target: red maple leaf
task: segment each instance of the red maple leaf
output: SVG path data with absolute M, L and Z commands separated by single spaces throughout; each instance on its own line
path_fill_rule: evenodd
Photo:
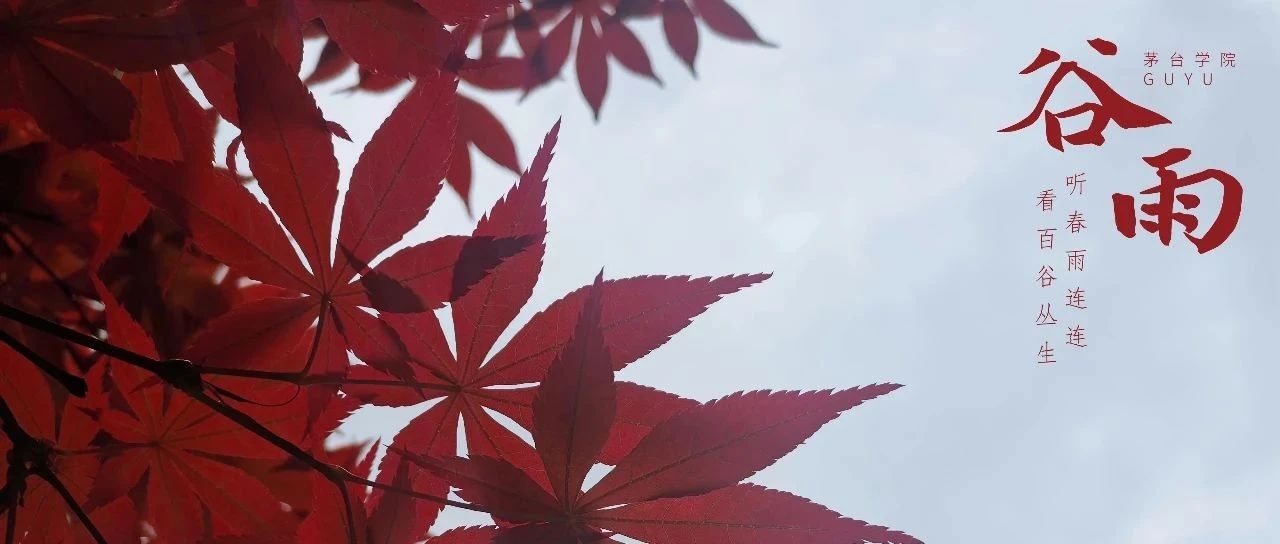
M 8 75 L 0 83 L 0 108 L 19 107 L 32 114 L 43 130 L 69 147 L 128 138 L 136 101 L 127 88 L 109 72 L 109 68 L 132 72 L 152 70 L 197 59 L 242 33 L 257 21 L 258 10 L 245 7 L 243 0 L 208 0 L 180 2 L 175 8 L 161 11 L 171 2 L 94 0 L 71 2 L 17 0 L 0 3 L 0 64 Z
M 65 539 L 80 538 L 88 539 L 89 535 L 74 515 L 73 507 L 94 511 L 85 503 L 100 468 L 100 462 L 94 451 L 86 451 L 100 428 L 91 406 L 80 400 L 70 400 L 64 403 L 55 401 L 45 375 L 8 346 L 0 343 L 0 365 L 5 369 L 0 375 L 0 396 L 8 406 L 20 427 L 37 441 L 21 453 L 15 451 L 13 441 L 0 434 L 0 450 L 6 453 L 0 457 L 0 472 L 10 475 L 0 497 L 15 492 L 18 496 L 15 535 L 32 535 L 23 542 L 58 542 Z M 15 463 L 47 466 L 70 495 L 71 504 L 47 481 L 33 474 L 17 480 L 11 471 Z M 6 514 L 10 505 L 0 502 L 0 515 Z
M 314 368 L 318 374 L 341 374 L 347 365 L 343 357 L 316 357 L 337 335 L 342 353 L 347 347 L 368 364 L 397 376 L 410 376 L 405 348 L 387 324 L 359 308 L 368 306 L 383 312 L 420 312 L 435 308 L 463 293 L 493 265 L 523 247 L 521 240 L 447 237 L 410 247 L 371 269 L 368 264 L 426 216 L 448 164 L 456 118 L 453 106 L 454 79 L 422 80 L 377 131 L 354 169 L 337 236 L 337 249 L 331 258 L 332 225 L 338 190 L 338 171 L 328 126 L 310 94 L 277 53 L 263 40 L 253 35 L 236 43 L 236 89 L 240 126 L 251 168 L 285 230 L 280 229 L 266 207 L 227 174 L 202 165 L 141 158 L 114 151 L 107 154 L 152 203 L 189 231 L 199 247 L 248 277 L 304 295 L 299 297 L 267 298 L 241 305 L 214 321 L 188 347 L 183 356 L 202 365 L 248 369 L 310 372 L 317 360 L 331 364 Z M 279 367 L 317 318 L 321 322 L 303 366 L 286 369 Z M 287 235 L 297 242 L 306 265 L 300 262 Z
M 135 97 L 137 105 L 133 115 L 131 137 L 121 145 L 133 154 L 169 160 L 208 163 L 213 160 L 213 127 L 198 104 L 170 66 L 156 71 L 126 74 L 121 79 Z M 111 168 L 105 167 L 99 172 L 98 187 L 99 242 L 90 260 L 94 269 L 98 269 L 129 233 L 134 232 L 146 218 L 150 208 L 142 194 Z M 162 297 L 161 292 L 147 290 L 154 297 Z
M 539 152 L 519 182 L 477 225 L 472 237 L 532 236 L 537 242 L 522 253 L 503 262 L 465 295 L 450 303 L 457 354 L 450 349 L 440 324 L 433 313 L 386 315 L 386 319 L 407 345 L 413 364 L 415 388 L 407 387 L 379 370 L 362 366 L 352 367 L 342 391 L 370 404 L 401 407 L 439 398 L 439 402 L 413 420 L 393 438 L 392 449 L 455 455 L 458 421 L 463 421 L 470 453 L 512 459 L 531 469 L 539 463 L 534 449 L 491 415 L 490 410 L 530 428 L 534 383 L 541 380 L 552 360 L 567 342 L 586 295 L 585 287 L 566 296 L 532 317 L 502 349 L 494 350 L 495 344 L 526 303 L 536 283 L 544 251 L 546 174 L 558 132 L 558 124 L 546 137 Z M 604 331 L 619 370 L 657 348 L 719 298 L 765 279 L 765 274 L 711 278 L 644 276 L 606 282 L 601 288 L 604 293 Z M 625 384 L 620 389 L 620 403 L 626 407 L 625 423 L 618 426 L 608 448 L 612 459 L 621 458 L 655 422 L 694 403 L 647 387 Z M 371 527 L 389 532 L 385 540 L 404 543 L 422 537 L 442 505 L 416 501 L 375 490 L 370 499 Z M 447 490 L 447 482 L 418 470 L 407 472 L 397 453 L 389 453 L 380 464 L 378 481 L 439 495 Z
M 522 460 L 473 454 L 468 458 L 399 451 L 405 459 L 449 480 L 465 501 L 487 508 L 504 527 L 458 531 L 432 541 L 443 544 L 473 542 L 563 544 L 604 541 L 614 533 L 652 543 L 819 543 L 846 544 L 850 542 L 919 543 L 909 535 L 846 518 L 791 494 L 739 483 L 785 455 L 841 412 L 899 388 L 893 383 L 839 391 L 740 393 L 680 411 L 658 425 L 593 486 L 582 492 L 582 485 L 608 443 L 618 408 L 613 352 L 606 339 L 603 296 L 607 293 L 601 276 L 589 290 L 569 341 L 551 364 L 533 399 L 531 429 L 540 463 L 538 468 L 521 466 Z
M 695 63 L 699 45 L 697 20 L 701 20 L 714 32 L 730 39 L 772 46 L 759 36 L 742 15 L 724 0 L 693 0 L 693 8 L 684 0 L 537 0 L 526 13 L 516 12 L 506 21 L 495 18 L 490 24 L 487 40 L 500 45 L 507 27 L 515 34 L 527 56 L 527 78 L 522 84 L 526 92 L 549 82 L 559 75 L 576 46 L 575 70 L 581 92 L 598 119 L 608 87 L 608 58 L 612 58 L 628 71 L 661 83 L 641 41 L 625 23 L 629 18 L 660 14 L 666 39 L 676 54 L 696 75 Z M 550 24 L 550 28 L 543 38 L 539 27 Z
M 93 452 L 104 457 L 90 496 L 90 504 L 106 503 L 117 497 L 139 497 L 138 515 L 149 523 L 163 542 L 191 542 L 223 535 L 290 534 L 297 521 L 278 506 L 280 502 L 263 483 L 244 471 L 235 461 L 242 459 L 276 460 L 284 457 L 280 450 L 230 419 L 226 419 L 187 395 L 175 394 L 150 374 L 129 365 L 110 365 L 111 394 L 122 401 L 107 402 L 97 419 L 111 439 Z M 109 336 L 116 344 L 154 359 L 157 353 L 148 336 L 99 281 L 97 287 L 104 303 Z M 298 438 L 304 423 L 305 412 L 285 406 L 255 410 L 259 422 L 283 436 Z
M 633 72 L 660 82 L 653 70 L 650 59 L 639 39 L 612 10 L 616 8 L 608 1 L 594 1 L 578 2 L 563 0 L 536 1 L 530 10 L 539 18 L 557 20 L 529 57 L 529 78 L 524 84 L 526 91 L 549 82 L 559 74 L 568 58 L 575 32 L 577 36 L 575 63 L 577 79 L 582 93 L 598 120 L 608 85 L 608 59 L 611 55 L 623 66 Z
M 466 207 L 470 210 L 470 198 L 472 178 L 472 165 L 470 148 L 473 147 L 500 166 L 514 172 L 519 172 L 520 168 L 512 138 L 498 118 L 480 103 L 459 94 L 457 98 L 458 124 L 458 136 L 455 142 L 455 147 L 446 179 L 450 186 L 462 199 Z
M 456 97 L 458 121 L 454 150 L 446 176 L 446 182 L 462 200 L 467 210 L 471 210 L 472 161 L 470 151 L 472 147 L 502 167 L 518 174 L 520 168 L 512 138 L 500 120 L 482 104 L 459 93 Z M 342 49 L 337 41 L 330 39 L 325 42 L 317 62 L 311 73 L 303 81 L 309 85 L 330 81 L 342 75 L 355 63 Z M 358 66 L 359 83 L 343 92 L 358 90 L 374 93 L 384 92 L 403 84 L 403 79 L 375 72 L 364 66 Z M 459 74 L 462 80 L 472 82 L 477 70 L 465 69 Z
M 743 16 L 725 0 L 692 0 L 692 10 L 687 0 L 661 0 L 660 10 L 663 21 L 663 29 L 670 47 L 692 72 L 696 74 L 695 62 L 697 57 L 699 42 L 696 20 L 700 20 L 715 33 L 729 39 L 772 47 L 773 44 L 761 38 Z M 658 3 L 658 0 L 649 0 L 641 3 Z
M 387 75 L 402 78 L 410 76 L 429 77 L 438 71 L 454 48 L 454 42 L 441 19 L 429 12 L 430 5 L 442 3 L 423 0 L 421 4 L 412 0 L 309 0 L 331 38 L 340 43 L 343 50 L 362 66 Z
M 447 63 L 457 48 L 455 38 L 444 25 L 471 24 L 512 3 L 516 0 L 390 0 L 261 0 L 270 22 L 262 25 L 270 29 L 267 34 L 290 66 L 297 70 L 302 60 L 302 40 L 312 22 L 320 24 L 334 46 L 324 48 L 327 54 L 322 56 L 319 75 L 308 79 L 308 83 L 323 81 L 344 71 L 353 61 L 360 64 L 363 76 L 375 81 L 359 86 L 367 90 L 384 90 L 411 77 L 434 77 Z M 234 88 L 236 79 L 234 46 L 226 46 L 204 58 L 194 59 L 188 66 L 197 84 L 218 112 L 232 124 L 239 124 Z
M 841 412 L 898 387 L 889 383 L 844 391 L 740 393 L 706 404 L 615 379 L 615 373 L 662 345 L 720 298 L 768 277 L 752 275 L 707 278 L 644 276 L 604 281 L 573 291 L 513 329 L 537 283 L 546 249 L 546 176 L 559 126 L 554 127 L 520 181 L 467 236 L 446 236 L 387 255 L 427 214 L 444 181 L 468 201 L 472 147 L 512 172 L 520 168 L 510 134 L 481 103 L 455 94 L 460 80 L 482 90 L 531 90 L 559 76 L 573 54 L 579 86 L 597 117 L 607 92 L 610 57 L 628 70 L 658 80 L 644 46 L 628 25 L 633 17 L 658 17 L 676 54 L 693 69 L 701 25 L 732 39 L 765 43 L 725 0 L 382 0 L 0 0 L 0 63 L 9 75 L 0 85 L 1 143 L 21 189 L 0 223 L 4 316 L 46 334 L 31 338 L 1 327 L 0 459 L 0 518 L 13 542 L 200 542 L 212 544 L 407 542 L 557 544 L 635 540 L 679 543 L 918 542 L 905 534 L 853 520 L 793 495 L 741 482 L 779 459 Z M 332 136 L 346 137 L 342 128 L 326 120 L 299 79 L 303 37 L 329 38 L 309 82 L 325 81 L 355 65 L 361 90 L 380 92 L 412 80 L 414 87 L 365 147 L 342 201 Z M 343 419 L 365 404 L 427 407 L 386 447 L 375 483 L 367 480 L 381 444 L 326 448 Z M 497 525 L 428 534 L 444 504 L 489 512 Z M 212 165 L 214 126 L 219 115 L 240 129 L 225 170 Z M 204 112 L 170 66 L 185 62 L 216 113 Z M 243 143 L 254 177 L 240 177 L 231 158 Z M 599 482 L 582 490 L 596 464 L 615 465 Z M 449 303 L 451 339 L 434 312 Z M 466 457 L 460 457 L 459 425 L 465 425 Z M 468 504 L 447 499 L 452 486 Z
M 134 95 L 138 105 L 133 117 L 131 138 L 120 145 L 134 154 L 174 161 L 184 161 L 194 163 L 210 163 L 213 159 L 213 146 L 214 128 L 203 110 L 171 67 L 165 67 L 154 72 L 142 72 L 124 75 L 122 81 Z

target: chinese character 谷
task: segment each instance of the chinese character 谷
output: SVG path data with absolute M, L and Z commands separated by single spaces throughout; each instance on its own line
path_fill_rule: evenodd
M 1037 278 L 1042 287 L 1046 287 L 1051 286 L 1053 281 L 1058 279 L 1052 275 L 1053 270 L 1051 266 L 1046 265 L 1041 268 L 1039 277 Z
M 1095 74 L 1081 67 L 1074 61 L 1061 61 L 1048 82 L 1033 110 L 1026 117 L 1014 124 L 999 130 L 1005 132 L 1017 131 L 1030 126 L 1043 114 L 1046 126 L 1046 138 L 1050 146 L 1060 151 L 1064 151 L 1063 140 L 1074 145 L 1092 144 L 1100 146 L 1104 142 L 1103 131 L 1113 121 L 1124 129 L 1144 127 L 1171 123 L 1168 119 L 1155 112 L 1134 104 L 1120 95 Z M 1088 102 L 1056 113 L 1047 111 L 1048 102 L 1054 91 L 1068 74 L 1075 74 L 1093 93 L 1098 102 Z M 1057 52 L 1042 48 L 1039 54 L 1020 74 L 1027 75 L 1062 58 Z M 1092 112 L 1092 117 L 1087 128 L 1063 136 L 1060 120 Z M 1101 54 L 1110 56 L 1116 53 L 1116 46 L 1111 42 L 1098 38 L 1089 41 L 1090 45 Z

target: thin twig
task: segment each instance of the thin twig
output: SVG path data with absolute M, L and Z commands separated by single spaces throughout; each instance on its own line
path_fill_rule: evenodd
M 98 544 L 108 544 L 76 499 L 62 483 L 49 465 L 49 457 L 42 444 L 23 429 L 5 400 L 0 396 L 0 429 L 11 441 L 10 465 L 4 490 L 10 506 L 6 543 L 12 544 L 15 537 L 17 509 L 22 495 L 25 491 L 25 478 L 33 474 L 41 478 L 58 493 L 67 507 L 74 513 Z
M 104 537 L 81 506 L 76 502 L 75 498 L 56 475 L 46 467 L 35 470 L 34 474 L 42 479 L 49 485 L 55 489 L 69 509 L 74 513 L 84 527 L 98 544 L 108 544 Z
M 32 261 L 47 275 L 76 311 L 83 327 L 89 328 L 92 324 L 81 303 L 76 300 L 76 296 L 67 282 L 55 273 L 51 266 L 44 262 L 24 240 L 15 232 L 9 224 L 0 221 L 0 233 L 4 234 L 16 244 L 28 258 Z
M 446 392 L 454 392 L 457 387 L 447 384 L 423 382 L 412 380 L 374 379 L 351 379 L 339 376 L 306 376 L 291 372 L 281 372 L 215 367 L 206 367 L 201 366 L 198 371 L 204 375 L 238 377 L 280 382 L 306 386 L 311 385 L 358 385 L 400 387 L 434 390 Z
M 491 510 L 470 504 L 377 482 L 352 474 L 343 467 L 323 462 L 299 446 L 273 432 L 242 411 L 214 399 L 206 394 L 200 368 L 189 361 L 181 360 L 157 360 L 49 321 L 7 304 L 0 302 L 0 316 L 73 343 L 98 351 L 129 365 L 151 372 L 167 384 L 256 435 L 317 472 L 339 487 L 348 512 L 352 512 L 350 497 L 345 488 L 345 483 L 353 483 L 476 512 L 493 514 Z M 347 516 L 352 527 L 347 531 L 352 544 L 356 543 L 353 517 Z M 8 411 L 6 405 L 0 412 Z
M 14 497 L 9 499 L 7 518 L 6 541 L 5 539 L 6 544 L 14 544 L 16 540 L 16 527 L 18 504 L 16 499 L 17 495 L 15 493 Z
M 87 384 L 83 378 L 71 374 L 62 368 L 48 361 L 2 329 L 0 329 L 0 343 L 6 344 L 38 367 L 45 373 L 53 378 L 73 395 L 83 398 L 87 393 Z

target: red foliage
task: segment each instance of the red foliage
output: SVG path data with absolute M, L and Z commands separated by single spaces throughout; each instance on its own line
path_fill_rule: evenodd
M 517 184 L 465 235 L 445 236 L 386 254 L 425 217 L 446 181 L 466 199 L 472 179 L 471 146 L 512 172 L 520 169 L 514 143 L 500 121 L 478 101 L 457 94 L 460 81 L 477 89 L 530 91 L 555 79 L 573 53 L 583 96 L 598 115 L 606 93 L 609 57 L 639 75 L 658 79 L 629 22 L 659 16 L 674 52 L 693 68 L 700 24 L 729 39 L 765 43 L 725 0 L 465 0 L 3 0 L 0 8 L 0 171 L 8 181 L 0 199 L 0 435 L 5 543 L 151 542 L 538 543 L 608 542 L 617 534 L 651 543 L 917 542 L 902 533 L 848 519 L 799 497 L 741 482 L 786 454 L 838 414 L 899 386 L 879 385 L 841 391 L 740 393 L 707 404 L 614 378 L 614 374 L 662 345 L 720 298 L 767 279 L 767 275 L 602 278 L 550 304 L 499 345 L 532 295 L 545 255 L 547 178 L 560 125 L 553 127 Z M 342 202 L 332 138 L 346 133 L 324 117 L 307 85 L 331 80 L 356 67 L 362 90 L 377 92 L 411 79 L 413 87 L 364 147 Z M 388 443 L 333 445 L 340 423 L 361 406 L 419 406 L 426 409 Z M 212 142 L 218 118 L 238 128 L 252 180 L 219 166 Z M 446 505 L 489 513 L 498 525 L 431 532 Z M 318 64 L 305 81 L 298 77 L 305 36 L 327 36 Z M 172 66 L 183 63 L 213 108 L 204 111 Z M 615 465 L 598 483 L 581 490 L 596 464 Z M 452 343 L 436 315 L 447 307 L 452 317 Z M 531 443 L 497 415 L 533 433 Z

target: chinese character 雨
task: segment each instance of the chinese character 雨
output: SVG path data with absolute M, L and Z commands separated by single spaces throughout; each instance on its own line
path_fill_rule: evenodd
M 1141 211 L 1156 220 L 1141 220 L 1141 224 L 1147 231 L 1157 234 L 1162 244 L 1169 246 L 1174 221 L 1181 224 L 1185 235 L 1197 248 L 1199 253 L 1205 253 L 1221 245 L 1235 229 L 1241 214 L 1242 198 L 1242 187 L 1238 180 L 1226 172 L 1216 169 L 1207 169 L 1192 175 L 1180 177 L 1168 167 L 1188 158 L 1192 152 L 1184 148 L 1174 148 L 1156 156 L 1144 157 L 1144 161 L 1157 168 L 1158 184 L 1140 192 L 1140 194 L 1155 194 L 1159 197 L 1157 203 L 1141 205 Z M 1179 189 L 1213 179 L 1223 187 L 1222 203 L 1217 216 L 1201 238 L 1191 235 L 1200 222 L 1193 214 L 1174 212 L 1175 201 L 1188 211 L 1200 205 L 1200 198 L 1193 194 L 1178 194 Z M 1112 196 L 1117 228 L 1127 239 L 1136 235 L 1135 200 L 1134 196 L 1117 193 Z
M 1086 251 L 1087 250 L 1080 249 L 1076 250 L 1068 250 L 1068 271 L 1084 271 L 1084 259 Z

